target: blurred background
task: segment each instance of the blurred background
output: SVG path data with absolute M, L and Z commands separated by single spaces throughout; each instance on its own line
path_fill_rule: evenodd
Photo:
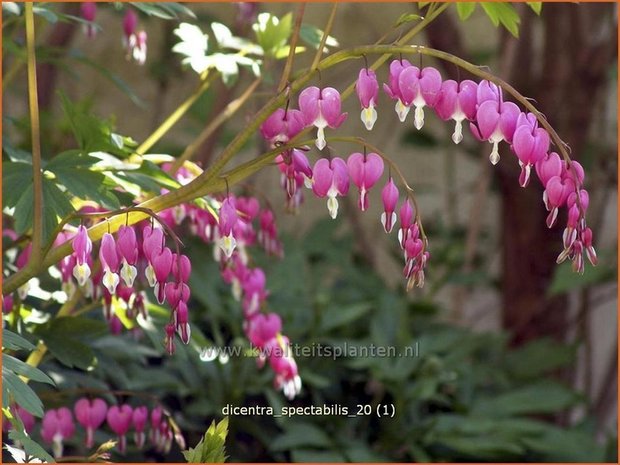
M 588 218 L 601 264 L 581 276 L 571 273 L 569 264 L 555 265 L 561 246 L 562 226 L 546 229 L 542 190 L 536 181 L 524 190 L 518 184 L 519 167 L 508 150 L 495 168 L 488 161 L 489 145 L 477 143 L 467 129 L 459 147 L 451 143 L 452 123 L 443 123 L 429 110 L 423 131 L 398 122 L 390 99 L 380 94 L 376 127 L 368 134 L 359 122 L 357 101 L 353 98 L 343 105 L 350 115 L 338 134 L 362 135 L 395 160 L 415 190 L 432 250 L 425 287 L 405 293 L 400 251 L 394 234 L 385 235 L 378 219 L 382 211 L 379 192 L 372 192 L 369 212 L 359 212 L 354 195 L 342 202 L 338 220 L 329 220 L 323 200 L 307 195 L 298 215 L 286 215 L 277 167 L 265 169 L 248 182 L 273 204 L 285 243 L 285 258 L 254 257 L 266 269 L 270 308 L 283 316 L 284 332 L 296 343 L 418 345 L 420 356 L 406 359 L 354 358 L 298 360 L 305 390 L 291 403 L 270 387 L 271 372 L 256 369 L 254 359 L 203 360 L 189 348 L 173 359 L 146 357 L 139 351 L 104 351 L 95 377 L 113 387 L 154 393 L 168 404 L 191 446 L 225 405 L 321 405 L 394 404 L 395 418 L 310 416 L 297 418 L 231 417 L 227 449 L 232 461 L 616 461 L 617 379 L 617 19 L 616 4 L 544 4 L 539 17 L 526 4 L 513 4 L 520 18 L 519 39 L 492 25 L 479 7 L 467 21 L 460 21 L 452 6 L 414 40 L 485 66 L 534 101 L 585 168 L 590 201 Z M 62 117 L 58 89 L 102 118 L 113 118 L 120 133 L 141 142 L 198 86 L 198 76 L 181 68 L 179 56 L 171 52 L 178 22 L 140 16 L 140 25 L 148 32 L 148 57 L 144 67 L 126 60 L 122 46 L 122 13 L 110 5 L 100 5 L 96 17 L 101 29 L 94 40 L 86 37 L 76 23 L 40 23 L 39 93 L 46 150 L 57 151 L 72 145 L 66 132 L 51 131 L 51 123 Z M 210 250 L 196 243 L 192 249 L 193 325 L 215 344 L 236 344 L 242 339 L 241 311 L 220 278 Z M 340 4 L 331 34 L 342 48 L 373 43 L 386 33 L 396 41 L 402 29 L 392 27 L 403 13 L 423 14 L 416 4 Z M 231 99 L 241 94 L 254 77 L 243 71 L 232 87 L 217 82 L 151 152 L 178 155 Z M 213 20 L 228 25 L 236 35 L 252 37 L 251 16 L 266 10 L 280 17 L 297 9 L 296 4 L 258 3 L 248 6 L 215 3 L 189 5 L 204 32 Z M 284 62 L 273 63 L 249 104 L 199 148 L 193 160 L 206 166 L 274 91 Z M 3 110 L 17 120 L 27 116 L 25 79 L 14 79 L 4 91 Z M 343 89 L 356 79 L 361 63 L 351 61 L 328 70 L 315 84 Z M 303 21 L 324 29 L 331 10 L 330 4 L 307 4 Z M 422 64 L 437 66 L 445 80 L 470 78 L 465 72 L 425 57 Z M 238 160 L 250 159 L 266 149 L 258 135 Z M 314 50 L 296 56 L 293 74 L 311 64 Z M 346 157 L 355 148 L 334 142 L 333 153 Z M 57 9 L 78 16 L 79 4 L 58 4 Z M 16 140 L 25 126 L 17 124 L 4 130 Z M 66 376 L 74 388 L 88 384 L 87 380 Z M 381 83 L 387 80 L 386 65 L 377 72 Z M 62 373 L 68 369 L 48 363 L 48 369 Z M 135 452 L 129 459 L 156 459 Z M 183 460 L 177 450 L 165 460 Z

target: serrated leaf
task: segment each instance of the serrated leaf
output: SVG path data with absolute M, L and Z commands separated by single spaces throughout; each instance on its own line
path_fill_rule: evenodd
M 541 13 L 542 7 L 542 2 L 526 2 L 527 5 L 538 15 L 542 14 Z
M 14 373 L 4 367 L 2 368 L 3 392 L 3 406 L 8 406 L 11 396 L 18 405 L 22 407 L 35 416 L 39 417 L 43 417 L 43 406 L 41 401 L 34 391 L 21 379 Z
M 27 340 L 21 336 L 7 329 L 3 328 L 2 335 L 2 347 L 11 350 L 17 350 L 21 349 L 30 350 L 34 350 L 35 346 Z
M 476 2 L 458 2 L 456 4 L 457 12 L 459 19 L 463 21 L 468 19 L 475 10 L 476 6 Z
M 33 381 L 55 385 L 54 381 L 46 374 L 37 368 L 33 367 L 18 359 L 10 355 L 3 353 L 2 358 L 3 367 L 17 374 L 25 377 Z

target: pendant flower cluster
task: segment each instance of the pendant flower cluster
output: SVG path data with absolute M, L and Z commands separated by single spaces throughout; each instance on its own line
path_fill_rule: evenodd
M 127 435 L 132 432 L 133 442 L 136 448 L 141 449 L 147 445 L 147 437 L 150 446 L 159 452 L 165 454 L 169 452 L 175 436 L 167 416 L 161 407 L 155 406 L 149 413 L 149 408 L 143 404 L 133 407 L 128 404 L 124 404 L 108 406 L 105 400 L 98 398 L 90 398 L 82 397 L 75 402 L 72 410 L 66 406 L 46 411 L 41 422 L 40 433 L 41 437 L 45 443 L 51 444 L 54 457 L 59 458 L 63 456 L 64 444 L 67 440 L 72 439 L 78 431 L 77 426 L 83 428 L 85 436 L 84 444 L 87 449 L 91 449 L 96 446 L 95 434 L 103 433 L 109 436 L 109 432 L 101 431 L 105 424 L 117 438 L 117 449 L 119 453 L 124 454 L 127 448 Z M 21 407 L 12 407 L 13 412 L 20 417 L 27 433 L 32 434 L 36 425 L 36 419 Z M 4 432 L 11 429 L 11 424 L 4 418 L 3 427 Z M 179 435 L 175 438 L 182 443 L 184 439 Z M 105 442 L 104 436 L 98 441 Z
M 556 152 L 549 152 L 551 139 L 534 114 L 521 111 L 516 104 L 504 99 L 501 87 L 487 80 L 477 83 L 471 80 L 442 80 L 441 74 L 433 67 L 418 68 L 405 59 L 392 60 L 389 69 L 388 82 L 383 85 L 384 92 L 395 102 L 395 110 L 401 122 L 405 122 L 410 111 L 414 109 L 414 127 L 419 130 L 424 126 L 424 107 L 430 107 L 444 121 L 453 120 L 455 125 L 452 141 L 458 145 L 463 139 L 463 124 L 466 120 L 475 139 L 491 144 L 490 160 L 493 165 L 499 162 L 499 142 L 507 142 L 516 157 L 521 170 L 518 183 L 523 187 L 528 186 L 533 166 L 545 188 L 543 199 L 549 214 L 547 225 L 551 228 L 555 222 L 560 208 L 567 207 L 568 222 L 563 235 L 564 250 L 557 259 L 559 263 L 570 257 L 576 272 L 584 273 L 584 255 L 594 265 L 598 262 L 592 243 L 592 230 L 586 226 L 585 216 L 589 200 L 587 191 L 583 187 L 583 170 L 578 162 L 562 161 Z M 311 169 L 306 154 L 306 146 L 284 151 L 275 158 L 282 173 L 282 185 L 286 193 L 288 210 L 296 211 L 302 201 L 301 186 L 305 185 L 319 198 L 326 198 L 330 216 L 336 219 L 338 212 L 338 197 L 347 196 L 351 181 L 359 190 L 358 206 L 364 212 L 368 207 L 368 192 L 380 178 L 384 169 L 383 155 L 354 153 L 346 161 L 338 156 L 318 159 Z M 332 88 L 307 87 L 299 94 L 299 110 L 278 109 L 261 125 L 261 133 L 273 148 L 288 142 L 307 126 L 318 127 L 316 146 L 321 151 L 327 146 L 324 128 L 338 129 L 347 115 L 341 112 L 340 93 Z M 400 209 L 399 242 L 405 257 L 404 273 L 409 287 L 424 284 L 424 268 L 430 256 L 418 213 L 407 197 Z M 379 85 L 375 71 L 364 67 L 359 72 L 355 87 L 361 108 L 360 117 L 366 129 L 371 131 L 376 121 Z M 380 221 L 387 233 L 391 232 L 397 220 L 396 210 L 399 198 L 398 189 L 391 175 L 381 192 L 384 208 Z

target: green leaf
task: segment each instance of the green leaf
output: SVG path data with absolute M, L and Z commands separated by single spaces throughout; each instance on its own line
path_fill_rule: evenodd
M 196 446 L 195 448 L 191 448 L 183 452 L 186 461 L 190 463 L 222 463 L 226 460 L 225 446 L 225 442 L 228 432 L 228 417 L 226 417 L 217 424 L 213 421 L 204 436 Z
M 30 350 L 34 350 L 35 346 L 21 336 L 11 331 L 4 328 L 2 332 L 2 342 L 3 348 L 6 348 L 10 350 L 17 350 L 21 349 Z
M 263 50 L 265 55 L 275 56 L 280 48 L 285 46 L 292 32 L 292 13 L 288 13 L 280 19 L 269 13 L 262 13 L 257 16 L 257 21 L 253 26 L 256 35 L 257 41 Z
M 578 431 L 565 430 L 553 427 L 549 427 L 541 434 L 535 436 L 522 438 L 522 441 L 526 447 L 542 455 L 543 461 L 550 462 L 602 462 L 606 461 L 604 447 L 596 443 L 595 439 L 593 435 Z
M 9 162 L 4 162 L 2 168 L 3 168 L 2 179 L 2 187 L 3 207 L 7 208 L 11 208 L 16 206 L 20 199 L 28 189 L 32 190 L 33 174 L 33 170 L 31 165 L 25 163 Z
M 170 11 L 165 8 L 162 8 L 162 4 L 155 3 L 149 2 L 131 2 L 132 6 L 149 16 L 154 16 L 163 19 L 169 20 L 176 19 L 177 15 L 173 12 Z
M 3 138 L 2 149 L 7 155 L 12 162 L 18 162 L 32 164 L 32 157 L 31 153 L 21 149 L 13 147 L 6 138 Z
M 33 10 L 32 8 L 33 13 L 37 15 L 42 17 L 52 24 L 57 22 L 58 20 L 58 16 L 53 12 L 46 7 L 40 6 L 33 6 Z
M 86 370 L 92 367 L 96 361 L 94 353 L 90 346 L 81 341 L 89 341 L 94 339 L 99 336 L 107 333 L 107 327 L 105 323 L 88 318 L 74 317 L 61 317 L 53 319 L 47 327 L 39 329 L 38 334 L 47 346 L 51 354 L 62 363 L 70 368 L 75 367 Z
M 483 398 L 476 401 L 472 407 L 472 412 L 478 414 L 485 414 L 497 417 L 516 415 L 554 413 L 574 405 L 579 402 L 579 397 L 570 389 L 558 383 L 552 382 L 542 382 L 540 383 L 513 390 L 509 392 L 492 397 Z
M 105 207 L 112 210 L 120 208 L 120 204 L 118 199 L 113 193 L 114 184 L 106 178 L 105 174 L 76 167 L 60 167 L 52 169 L 47 168 L 53 172 L 59 184 L 65 187 L 68 193 L 83 200 L 92 200 Z
M 37 458 L 45 462 L 50 463 L 55 463 L 54 458 L 47 453 L 43 447 L 33 440 L 25 433 L 21 431 L 11 430 L 8 434 L 9 438 L 14 442 L 19 442 L 22 446 L 26 455 Z
M 306 24 L 302 24 L 300 28 L 299 36 L 302 40 L 316 50 L 320 45 L 321 41 L 324 34 L 324 31 L 314 26 Z M 325 48 L 330 47 L 338 47 L 339 43 L 337 39 L 332 36 L 328 36 L 325 42 Z M 325 54 L 330 50 L 324 50 Z
M 12 396 L 16 403 L 28 411 L 35 416 L 39 417 L 43 417 L 43 406 L 41 401 L 34 391 L 21 379 L 14 373 L 3 366 L 2 370 L 3 407 L 10 405 L 10 397 Z
M 518 379 L 535 379 L 554 370 L 570 364 L 574 359 L 575 355 L 575 351 L 574 347 L 558 343 L 550 339 L 541 339 L 530 342 L 526 345 L 507 353 L 505 357 L 505 367 L 509 373 Z
M 46 374 L 37 368 L 33 367 L 18 359 L 10 355 L 3 353 L 2 358 L 3 367 L 17 374 L 25 377 L 33 381 L 35 381 L 55 385 L 54 381 Z
M 548 289 L 547 294 L 551 296 L 585 288 L 593 285 L 615 280 L 616 270 L 607 263 L 601 262 L 597 267 L 587 266 L 583 275 L 572 271 L 571 263 L 567 261 L 555 268 L 553 279 Z
M 476 6 L 476 2 L 457 2 L 456 5 L 458 15 L 461 21 L 467 20 L 475 10 Z
M 526 2 L 527 5 L 538 15 L 542 14 L 541 13 L 542 7 L 542 2 Z
M 501 23 L 514 37 L 518 37 L 519 33 L 518 29 L 520 21 L 519 15 L 515 10 L 513 6 L 508 3 L 502 2 L 481 2 L 480 4 L 483 9 L 493 24 L 496 28 Z
M 63 218 L 74 211 L 74 209 L 66 193 L 61 191 L 57 185 L 50 181 L 44 178 L 42 183 L 43 205 L 42 243 L 46 244 L 53 238 L 51 237 L 59 222 Z
M 414 21 L 418 21 L 423 19 L 423 17 L 417 14 L 409 13 L 403 13 L 397 20 L 395 24 L 395 27 L 397 27 L 410 22 Z
M 339 306 L 333 305 L 327 308 L 321 315 L 322 319 L 320 324 L 322 334 L 339 327 L 348 325 L 366 315 L 372 307 L 371 302 L 359 302 L 344 306 Z
M 293 449 L 301 447 L 312 447 L 329 448 L 331 445 L 331 441 L 328 435 L 319 428 L 310 423 L 289 423 L 284 433 L 276 437 L 270 444 L 270 449 L 275 451 Z
M 92 111 L 83 103 L 73 103 L 63 92 L 59 92 L 63 111 L 66 116 L 73 133 L 78 146 L 86 153 L 95 152 L 104 152 L 111 153 L 118 156 L 129 156 L 133 151 L 131 147 L 125 146 L 121 149 L 115 144 L 112 138 L 113 131 L 111 122 L 100 119 L 94 115 Z

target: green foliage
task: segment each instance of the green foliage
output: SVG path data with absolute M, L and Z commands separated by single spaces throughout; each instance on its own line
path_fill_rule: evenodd
M 475 10 L 477 3 L 481 6 L 486 15 L 495 27 L 501 25 L 515 37 L 519 37 L 519 30 L 520 18 L 513 5 L 508 2 L 459 2 L 455 4 L 459 19 L 463 21 L 467 20 Z M 525 2 L 537 15 L 540 15 L 542 8 L 542 2 Z
M 226 456 L 225 447 L 225 443 L 228 432 L 228 417 L 226 417 L 218 423 L 213 422 L 195 448 L 191 448 L 187 451 L 184 451 L 183 454 L 187 462 L 192 463 L 221 463 L 225 462 Z
M 276 57 L 281 49 L 287 46 L 288 40 L 292 32 L 292 13 L 289 13 L 280 18 L 268 13 L 260 13 L 257 18 L 257 22 L 252 26 L 255 33 L 258 45 L 261 47 L 265 56 Z
M 172 20 L 179 19 L 180 16 L 188 16 L 195 19 L 197 17 L 192 10 L 180 3 L 172 2 L 131 2 L 131 5 L 147 15 L 166 20 Z

